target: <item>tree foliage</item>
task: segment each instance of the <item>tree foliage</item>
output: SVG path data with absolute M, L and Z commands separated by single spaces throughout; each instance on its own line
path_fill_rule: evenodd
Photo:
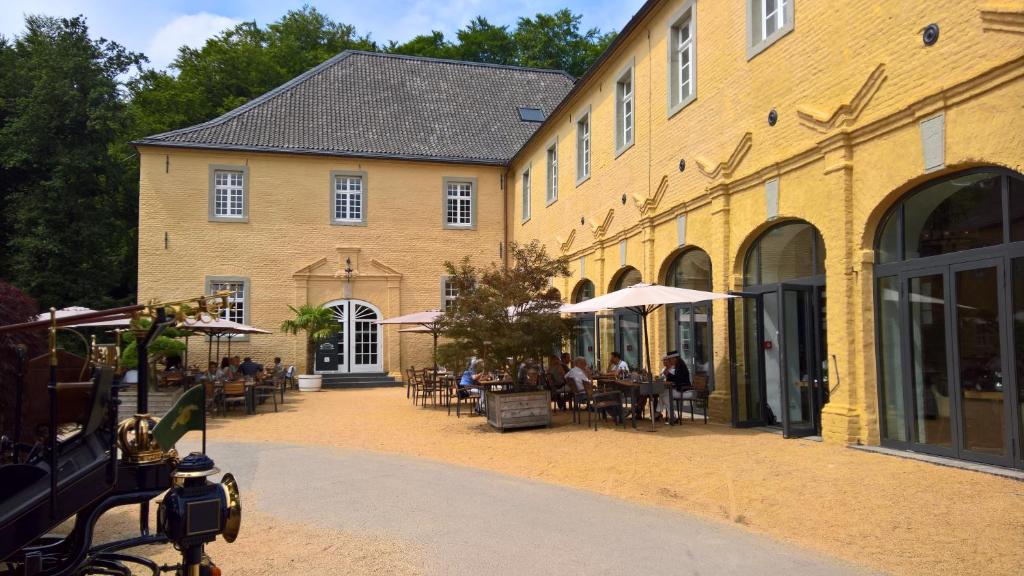
M 120 79 L 140 66 L 145 58 L 105 39 L 91 39 L 83 17 L 64 19 L 28 16 L 25 33 L 12 41 L 0 43 L 0 200 L 2 211 L 0 267 L 6 279 L 35 297 L 44 308 L 72 303 L 90 306 L 110 305 L 133 297 L 135 289 L 137 199 L 137 167 L 128 142 L 129 127 Z
M 306 350 L 307 370 L 312 371 L 315 343 L 326 340 L 338 333 L 340 326 L 333 311 L 328 308 L 318 305 L 307 304 L 296 308 L 288 305 L 294 316 L 282 322 L 280 327 L 281 331 L 290 334 L 306 333 Z
M 569 276 L 568 264 L 564 258 L 551 258 L 537 240 L 527 244 L 510 243 L 508 267 L 493 263 L 485 267 L 472 266 L 467 258 L 457 263 L 446 261 L 445 266 L 449 279 L 458 292 L 458 297 L 442 318 L 442 334 L 451 340 L 444 344 L 441 355 L 451 362 L 475 356 L 483 359 L 487 367 L 512 369 L 527 358 L 539 360 L 559 349 L 564 339 L 569 335 L 570 324 L 557 313 L 562 301 L 559 295 L 550 285 L 552 278 Z
M 263 94 L 348 48 L 502 64 L 562 69 L 580 76 L 608 45 L 614 35 L 580 28 L 581 17 L 567 10 L 521 18 L 514 27 L 496 25 L 479 15 L 449 39 L 440 32 L 430 32 L 405 42 L 380 45 L 350 25 L 339 22 L 306 5 L 265 26 L 247 21 L 223 31 L 197 48 L 182 46 L 169 71 L 146 68 L 146 58 L 104 38 L 91 39 L 85 18 L 26 17 L 24 33 L 10 39 L 0 36 L 0 206 L 0 277 L 32 296 L 42 307 L 76 305 L 107 307 L 135 300 L 137 271 L 138 159 L 130 143 L 133 139 L 205 122 Z

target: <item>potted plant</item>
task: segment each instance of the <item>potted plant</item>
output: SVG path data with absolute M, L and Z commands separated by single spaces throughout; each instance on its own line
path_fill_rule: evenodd
M 306 333 L 306 374 L 298 376 L 300 391 L 319 391 L 322 386 L 322 376 L 314 373 L 314 354 L 317 344 L 332 337 L 340 330 L 340 326 L 332 310 L 319 305 L 306 304 L 297 308 L 288 306 L 295 316 L 281 323 L 281 330 L 286 333 L 297 334 L 301 331 Z

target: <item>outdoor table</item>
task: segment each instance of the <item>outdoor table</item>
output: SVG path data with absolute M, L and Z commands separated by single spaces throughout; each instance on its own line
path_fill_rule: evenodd
M 606 388 L 610 386 L 615 387 L 630 394 L 631 400 L 631 404 L 630 417 L 632 426 L 635 430 L 637 428 L 636 419 L 636 408 L 640 394 L 640 384 L 631 381 L 605 377 L 598 377 L 594 380 L 600 385 Z

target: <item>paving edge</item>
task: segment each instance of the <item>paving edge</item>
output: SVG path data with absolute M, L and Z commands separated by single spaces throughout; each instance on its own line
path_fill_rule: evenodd
M 895 449 L 878 446 L 850 445 L 852 449 L 925 462 L 937 465 L 993 475 L 1024 482 L 1024 471 L 979 463 L 971 462 L 916 452 Z

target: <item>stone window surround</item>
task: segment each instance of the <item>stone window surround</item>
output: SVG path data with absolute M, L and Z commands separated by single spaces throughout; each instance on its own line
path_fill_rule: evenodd
M 251 281 L 249 277 L 228 275 L 206 275 L 204 281 L 204 294 L 212 294 L 212 283 L 231 282 L 241 282 L 243 285 L 243 316 L 242 323 L 252 325 L 250 320 L 251 316 Z M 244 334 L 232 337 L 232 341 L 250 341 L 250 335 Z M 218 358 L 218 364 L 220 359 Z
M 367 208 L 368 176 L 366 171 L 348 170 L 332 170 L 330 174 L 328 190 L 329 195 L 328 212 L 329 224 L 336 226 L 367 226 Z M 361 190 L 360 218 L 358 221 L 354 220 L 339 220 L 335 219 L 335 186 L 336 178 L 340 176 L 343 177 L 361 177 Z
M 521 174 L 520 184 L 521 188 L 521 200 L 523 203 L 521 214 L 521 224 L 526 224 L 532 218 L 532 189 L 533 183 L 532 162 L 531 160 Z
M 593 135 L 591 117 L 591 106 L 588 105 L 577 112 L 575 125 L 576 129 L 576 185 L 577 187 L 590 179 L 592 170 L 593 154 Z M 585 120 L 586 121 L 588 137 L 588 148 L 589 156 L 586 168 L 585 173 L 581 174 L 584 170 L 584 163 L 580 145 L 582 141 L 580 129 Z
M 667 33 L 667 101 L 667 114 L 670 118 L 695 100 L 697 96 L 697 27 L 696 0 L 688 0 L 670 17 Z M 688 96 L 678 101 L 675 100 L 678 81 L 678 67 L 675 60 L 676 56 L 676 31 L 686 19 L 690 30 L 690 73 L 691 77 L 690 92 Z
M 560 168 L 558 153 L 558 139 L 556 135 L 545 148 L 545 153 L 546 175 L 545 179 L 546 183 L 546 207 L 554 204 L 558 199 L 558 180 Z M 552 177 L 552 167 L 550 153 L 554 151 L 554 177 Z
M 477 226 L 478 181 L 476 177 L 463 177 L 447 176 L 442 178 L 442 201 L 441 205 L 442 213 L 442 223 L 444 229 L 459 230 L 475 230 Z M 448 198 L 448 187 L 449 183 L 469 183 L 471 187 L 471 213 L 469 225 L 449 223 L 447 218 Z
M 615 158 L 619 156 L 634 145 L 636 138 L 636 100 L 635 67 L 635 57 L 631 57 L 629 61 L 615 76 L 615 133 Z M 628 80 L 630 86 L 631 114 L 631 122 L 629 139 L 625 141 L 625 127 L 623 121 L 623 100 L 620 96 L 620 86 Z
M 762 37 L 763 14 L 762 13 L 764 0 L 746 0 L 747 29 L 746 34 L 747 60 L 751 60 L 781 38 L 794 30 L 795 14 L 795 0 L 775 0 L 779 2 L 785 1 L 785 7 L 784 22 L 782 26 L 766 37 Z
M 227 164 L 210 164 L 208 168 L 208 221 L 213 222 L 242 223 L 248 223 L 249 217 L 250 177 L 248 165 L 244 164 L 231 165 Z M 241 172 L 243 180 L 243 215 L 240 217 L 235 217 L 219 216 L 215 215 L 215 174 L 219 171 Z

